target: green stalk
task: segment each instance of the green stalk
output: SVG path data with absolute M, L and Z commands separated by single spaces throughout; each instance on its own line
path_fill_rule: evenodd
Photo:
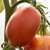
M 12 9 L 14 9 L 17 5 L 21 3 L 26 2 L 30 3 L 30 1 L 25 1 L 27 0 L 23 1 L 19 1 L 14 4 L 11 8 Z
M 6 25 L 12 13 L 9 3 L 9 0 L 3 0 L 5 9 L 5 28 L 6 26 Z M 5 34 L 5 31 L 4 33 L 4 42 L 8 42 L 8 40 Z
M 36 0 L 32 0 L 31 4 L 35 7 L 36 5 Z

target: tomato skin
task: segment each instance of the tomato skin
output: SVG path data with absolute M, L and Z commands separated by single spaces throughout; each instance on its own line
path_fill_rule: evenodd
M 41 21 L 41 15 L 38 10 L 33 7 L 33 6 L 28 4 L 29 6 L 21 6 L 18 8 L 16 10 L 12 16 L 10 18 L 7 24 L 6 29 L 6 35 L 10 41 L 13 46 L 24 46 L 28 44 L 28 43 L 32 38 L 32 37 L 36 35 L 36 31 L 37 31 L 40 25 Z M 26 5 L 26 3 L 24 3 L 25 5 Z M 22 5 L 23 5 L 23 4 L 22 3 Z
M 24 47 L 24 50 L 50 50 L 50 36 L 39 36 L 41 37 L 36 37 L 32 39 L 31 43 L 27 46 Z

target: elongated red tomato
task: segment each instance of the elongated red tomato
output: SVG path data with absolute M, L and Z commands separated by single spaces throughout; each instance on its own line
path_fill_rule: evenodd
M 35 37 L 36 32 L 38 29 L 40 25 L 41 20 L 41 16 L 38 10 L 28 3 L 24 3 L 26 2 L 19 4 L 17 9 L 16 10 L 10 18 L 7 24 L 6 29 L 6 35 L 10 41 L 13 46 L 22 46 L 27 45 L 30 40 L 31 40 L 34 35 Z
M 36 37 L 32 39 L 31 43 L 27 46 L 24 47 L 24 50 L 50 50 L 50 36 L 39 36 L 41 37 Z

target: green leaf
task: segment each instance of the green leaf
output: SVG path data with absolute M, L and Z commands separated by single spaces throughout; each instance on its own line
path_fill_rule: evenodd
M 4 8 L 3 3 L 3 2 L 4 1 L 0 0 L 0 14 Z

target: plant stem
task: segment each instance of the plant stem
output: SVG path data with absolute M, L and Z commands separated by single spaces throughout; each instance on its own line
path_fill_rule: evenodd
M 32 0 L 32 3 L 31 3 L 35 8 L 36 4 L 36 0 Z
M 9 10 L 11 10 L 9 3 L 9 0 L 3 0 L 5 9 L 5 28 L 6 26 L 6 25 L 12 13 L 13 12 Z M 8 40 L 5 34 L 5 31 L 4 33 L 4 42 L 8 42 Z
M 11 0 L 11 5 L 13 6 L 16 2 L 17 4 L 17 0 Z M 16 5 L 14 8 L 10 8 L 13 9 L 14 12 L 16 9 Z
M 14 9 L 17 5 L 21 3 L 26 2 L 31 3 L 28 1 L 19 1 L 17 2 L 10 8 Z
M 17 1 L 18 0 L 11 0 L 11 5 L 14 5 Z

